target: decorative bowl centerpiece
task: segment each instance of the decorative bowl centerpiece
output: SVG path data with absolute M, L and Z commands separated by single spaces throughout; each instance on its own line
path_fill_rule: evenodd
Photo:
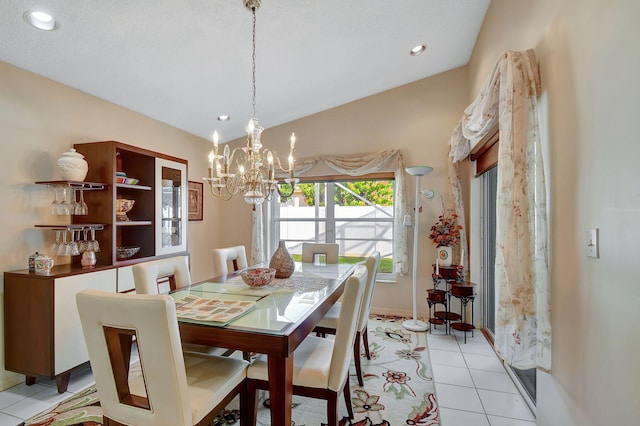
M 275 275 L 276 271 L 274 268 L 264 268 L 257 267 L 253 268 L 248 268 L 241 271 L 241 275 L 242 279 L 245 283 L 251 287 L 259 287 L 267 285 L 271 282 Z
M 116 256 L 117 260 L 126 260 L 130 258 L 136 254 L 140 249 L 140 247 L 136 246 L 130 246 L 126 247 L 116 247 Z
M 131 221 L 127 216 L 127 214 L 132 208 L 136 200 L 122 199 L 116 199 L 116 221 Z

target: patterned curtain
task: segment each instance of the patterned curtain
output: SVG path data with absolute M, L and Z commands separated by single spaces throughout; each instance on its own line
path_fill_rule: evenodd
M 491 129 L 498 125 L 500 136 L 498 152 L 498 170 L 496 250 L 496 286 L 498 290 L 495 347 L 500 356 L 510 365 L 519 369 L 540 368 L 549 371 L 551 367 L 551 339 L 549 274 L 547 237 L 548 233 L 545 182 L 538 129 L 537 97 L 540 90 L 537 63 L 533 49 L 522 52 L 505 51 L 497 62 L 475 101 L 467 108 L 450 141 L 450 182 L 458 212 L 462 218 L 463 208 L 457 164 L 469 154 L 470 147 L 484 138 Z
M 402 275 L 408 275 L 408 248 L 407 229 L 401 225 L 407 210 L 406 203 L 406 186 L 404 172 L 405 166 L 402 153 L 398 150 L 387 150 L 381 152 L 346 155 L 319 155 L 309 159 L 305 159 L 295 162 L 296 175 L 300 176 L 308 172 L 315 166 L 320 163 L 324 164 L 338 173 L 353 176 L 359 176 L 389 170 L 394 170 L 396 185 L 394 205 L 394 260 L 396 264 L 396 271 Z M 251 254 L 251 262 L 266 260 L 267 246 L 269 239 L 264 237 L 270 232 L 271 221 L 263 220 L 269 210 L 264 202 L 263 208 L 257 208 L 253 213 L 252 230 L 253 240 Z M 289 176 L 276 173 L 276 177 L 285 178 Z

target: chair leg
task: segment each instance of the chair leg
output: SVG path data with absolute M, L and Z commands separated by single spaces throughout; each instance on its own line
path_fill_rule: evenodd
M 345 401 L 345 403 L 348 413 L 350 419 L 354 419 L 353 409 L 351 401 L 351 395 L 350 390 L 349 379 L 348 376 L 344 387 L 343 388 L 343 393 Z
M 359 385 L 363 387 L 363 378 L 361 369 L 360 356 L 360 332 L 357 332 L 355 338 L 353 350 L 354 361 Z
M 329 392 L 327 400 L 327 418 L 328 426 L 338 426 L 338 402 L 337 393 Z
M 371 360 L 370 352 L 369 348 L 368 335 L 368 326 L 365 326 L 363 330 L 362 335 L 364 343 L 366 356 L 368 360 Z
M 250 397 L 248 393 L 248 384 L 246 378 L 240 391 L 239 395 L 240 425 L 248 425 L 253 423 L 249 423 L 248 418 L 250 414 L 248 411 L 248 404 L 250 400 Z M 254 413 L 258 410 L 254 409 Z
M 247 378 L 247 391 L 246 406 L 247 412 L 245 416 L 243 416 L 241 411 L 241 415 L 244 419 L 246 421 L 245 425 L 255 425 L 257 421 L 258 399 L 257 394 L 257 390 L 256 381 Z M 241 401 L 242 404 L 242 398 Z

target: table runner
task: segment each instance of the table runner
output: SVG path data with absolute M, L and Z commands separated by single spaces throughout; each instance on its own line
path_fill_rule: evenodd
M 302 294 L 307 292 L 320 290 L 328 286 L 332 280 L 323 277 L 319 275 L 311 275 L 307 273 L 305 276 L 297 275 L 295 272 L 291 277 L 282 279 L 274 278 L 270 284 L 262 287 L 254 288 L 250 287 L 243 282 L 241 276 L 232 277 L 220 286 L 226 292 L 232 294 L 237 294 L 253 296 L 265 296 L 273 293 L 282 292 L 292 292 L 296 294 Z

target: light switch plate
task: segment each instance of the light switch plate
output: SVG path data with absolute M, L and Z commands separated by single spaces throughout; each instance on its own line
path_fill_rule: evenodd
M 599 228 L 591 228 L 588 233 L 587 240 L 587 257 L 599 258 Z

